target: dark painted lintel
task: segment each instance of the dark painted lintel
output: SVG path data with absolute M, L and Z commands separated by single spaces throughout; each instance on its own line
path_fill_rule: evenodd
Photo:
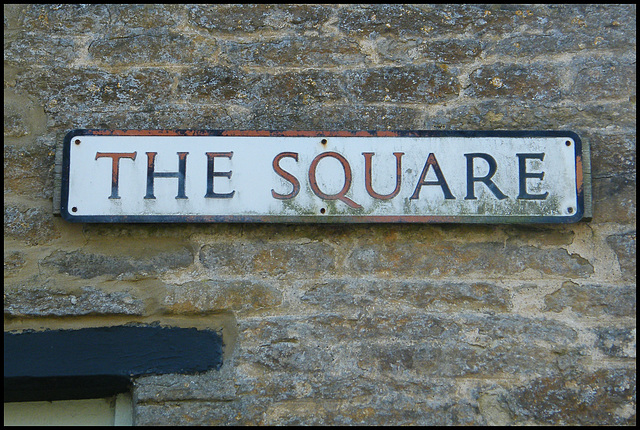
M 49 330 L 40 332 L 4 333 L 4 401 L 55 400 L 78 398 L 103 397 L 126 391 L 133 377 L 143 375 L 177 373 L 192 374 L 220 368 L 222 364 L 222 336 L 215 331 L 170 327 L 130 325 L 124 326 L 89 328 L 74 330 Z

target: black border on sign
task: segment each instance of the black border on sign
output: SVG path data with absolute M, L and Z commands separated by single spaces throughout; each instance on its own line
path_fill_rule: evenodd
M 328 223 L 332 224 L 349 223 L 473 223 L 496 224 L 547 223 L 576 223 L 584 216 L 584 190 L 582 142 L 578 135 L 573 131 L 509 130 L 483 131 L 469 130 L 404 130 L 382 131 L 304 131 L 282 130 L 278 131 L 262 130 L 137 130 L 119 129 L 115 130 L 95 129 L 76 129 L 69 132 L 64 138 L 61 189 L 61 216 L 67 221 L 93 223 L 275 223 Z M 70 154 L 71 140 L 78 136 L 248 136 L 281 137 L 565 137 L 573 140 L 575 144 L 575 165 L 577 178 L 577 212 L 570 216 L 422 216 L 418 215 L 386 216 L 288 216 L 258 215 L 252 216 L 234 215 L 74 215 L 69 211 L 68 202 L 69 194 Z

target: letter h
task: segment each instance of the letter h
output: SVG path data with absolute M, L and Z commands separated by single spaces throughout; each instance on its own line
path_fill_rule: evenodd
M 158 152 L 146 152 L 148 158 L 147 175 L 147 186 L 145 199 L 155 199 L 154 190 L 154 180 L 156 177 L 161 178 L 178 178 L 178 195 L 174 198 L 179 199 L 188 199 L 185 193 L 186 165 L 186 158 L 189 152 L 178 152 L 177 154 L 179 158 L 179 168 L 177 172 L 155 172 L 155 158 Z

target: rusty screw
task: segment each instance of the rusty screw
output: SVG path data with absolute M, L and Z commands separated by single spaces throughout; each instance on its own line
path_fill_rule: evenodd
M 77 210 L 77 207 L 72 207 L 72 212 L 77 212 L 78 208 Z
M 566 146 L 570 146 L 571 145 L 571 141 L 568 140 L 565 142 Z
M 78 139 L 76 139 L 75 142 L 76 145 L 78 145 L 82 142 Z
M 327 144 L 327 139 L 322 139 L 321 142 L 324 146 L 325 145 Z
M 572 207 L 569 207 L 567 210 L 569 214 L 572 214 L 574 210 Z

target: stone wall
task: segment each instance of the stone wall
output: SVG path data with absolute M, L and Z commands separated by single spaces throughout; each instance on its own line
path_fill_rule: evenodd
M 196 375 L 160 375 L 137 378 L 134 385 L 134 421 L 142 424 L 636 424 L 636 9 L 633 5 L 264 5 L 4 5 L 4 330 L 90 327 L 138 322 L 221 330 L 226 346 L 223 369 Z M 53 214 L 55 153 L 66 133 L 75 128 L 140 129 L 402 130 L 406 129 L 485 130 L 573 130 L 592 147 L 593 220 L 567 225 L 470 225 L 72 224 Z

